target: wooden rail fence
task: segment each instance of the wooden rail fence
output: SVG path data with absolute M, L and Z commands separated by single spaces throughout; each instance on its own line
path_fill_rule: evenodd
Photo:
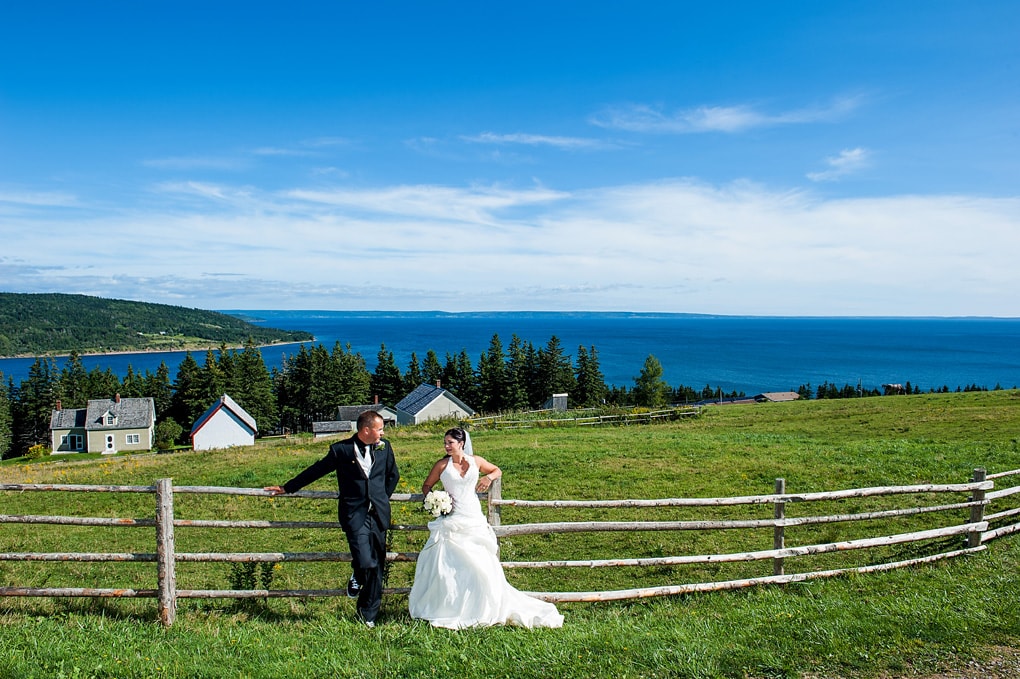
M 694 531 L 772 529 L 773 549 L 735 553 L 631 558 L 528 561 L 504 561 L 507 569 L 636 567 L 771 561 L 773 574 L 750 578 L 595 592 L 529 592 L 533 596 L 553 602 L 608 601 L 731 589 L 762 584 L 791 583 L 855 572 L 862 573 L 893 569 L 982 551 L 988 541 L 1020 531 L 1020 506 L 986 514 L 986 507 L 1020 492 L 1020 486 L 994 489 L 995 480 L 1020 475 L 1020 469 L 989 475 L 979 468 L 968 483 L 876 487 L 800 494 L 787 492 L 784 479 L 776 479 L 774 494 L 736 497 L 603 500 L 523 500 L 502 498 L 499 479 L 482 498 L 486 501 L 489 522 L 498 537 L 562 533 L 632 531 Z M 344 589 L 255 589 L 207 590 L 178 588 L 176 565 L 189 562 L 225 563 L 328 561 L 350 561 L 349 552 L 253 552 L 187 553 L 176 551 L 175 528 L 285 528 L 338 529 L 336 522 L 243 520 L 239 521 L 182 519 L 174 515 L 175 494 L 207 494 L 271 496 L 261 489 L 172 485 L 172 479 L 160 479 L 152 486 L 29 484 L 0 484 L 0 492 L 81 492 L 154 494 L 156 501 L 155 518 L 84 517 L 0 514 L 0 524 L 52 524 L 74 526 L 155 528 L 155 553 L 0 553 L 0 561 L 155 562 L 157 566 L 155 589 L 0 586 L 0 597 L 145 597 L 158 599 L 160 621 L 168 627 L 174 623 L 179 598 L 333 597 L 347 594 Z M 720 508 L 743 505 L 772 507 L 772 518 L 665 521 L 591 521 L 502 524 L 503 508 L 590 509 Z M 805 526 L 933 515 L 957 516 L 934 528 L 826 543 L 787 546 L 787 529 Z M 786 573 L 786 560 L 822 554 L 930 541 L 948 541 L 951 547 L 921 556 L 854 567 Z M 967 494 L 966 498 L 953 501 L 842 514 L 788 517 L 785 509 L 791 504 L 896 496 L 915 497 Z M 281 498 L 299 497 L 336 501 L 336 492 L 301 491 Z M 415 561 L 417 552 L 389 552 L 388 561 Z M 421 494 L 394 494 L 391 501 L 421 503 Z M 395 531 L 425 531 L 423 525 L 394 525 Z M 406 588 L 387 589 L 387 593 L 406 592 Z

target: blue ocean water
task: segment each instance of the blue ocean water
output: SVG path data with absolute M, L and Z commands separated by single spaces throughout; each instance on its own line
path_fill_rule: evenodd
M 700 389 L 706 386 L 750 394 L 795 389 L 802 384 L 862 385 L 865 389 L 880 388 L 883 383 L 910 383 L 922 390 L 976 386 L 1009 388 L 1020 385 L 1020 319 L 958 318 L 844 318 L 715 316 L 663 314 L 523 312 L 451 314 L 440 312 L 370 312 L 227 310 L 231 313 L 269 327 L 311 332 L 329 350 L 338 341 L 365 357 L 369 370 L 373 369 L 382 342 L 404 371 L 414 351 L 421 362 L 430 348 L 445 362 L 445 355 L 467 351 L 474 365 L 497 333 L 505 350 L 514 334 L 540 348 L 555 334 L 566 354 L 575 356 L 578 346 L 595 347 L 608 385 L 632 387 L 648 355 L 654 355 L 664 367 L 664 378 L 671 386 L 685 385 Z M 136 372 L 155 371 L 161 361 L 168 363 L 172 379 L 185 352 L 83 356 L 86 368 L 109 369 L 122 376 L 130 365 Z M 0 359 L 0 373 L 17 381 L 25 378 L 33 359 Z M 262 350 L 267 367 L 280 367 L 284 356 L 298 352 L 298 345 L 282 345 Z M 205 352 L 194 354 L 201 364 Z

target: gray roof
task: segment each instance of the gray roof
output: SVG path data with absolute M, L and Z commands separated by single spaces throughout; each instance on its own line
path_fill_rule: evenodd
M 446 389 L 427 383 L 420 385 L 396 404 L 395 408 L 413 416 L 421 411 L 437 399 L 444 395 L 470 415 L 474 415 L 474 411 Z
M 51 430 L 58 430 L 80 428 L 84 428 L 86 420 L 86 409 L 61 409 L 52 411 L 50 427 Z
M 321 421 L 312 423 L 313 434 L 323 434 L 345 432 L 353 431 L 354 425 L 351 421 Z
M 338 409 L 337 419 L 343 421 L 356 421 L 361 414 L 370 410 L 378 412 L 387 409 L 385 405 L 380 402 L 375 404 L 344 406 L 339 406 Z
M 154 418 L 154 403 L 151 397 L 143 398 L 127 398 L 92 400 L 88 402 L 85 427 L 89 430 L 108 430 L 146 428 L 152 426 Z M 106 426 L 104 417 L 108 412 L 116 416 L 116 424 Z

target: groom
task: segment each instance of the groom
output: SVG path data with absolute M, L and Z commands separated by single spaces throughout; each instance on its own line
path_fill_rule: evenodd
M 331 472 L 335 472 L 338 484 L 338 518 L 349 545 L 354 573 L 348 585 L 348 596 L 357 596 L 358 615 L 368 627 L 373 627 L 381 606 L 382 585 L 386 554 L 386 533 L 391 517 L 389 498 L 399 482 L 399 475 L 391 445 L 383 438 L 384 420 L 377 412 L 369 410 L 358 416 L 356 435 L 331 445 L 327 454 L 283 485 L 264 487 L 275 495 L 294 492 Z

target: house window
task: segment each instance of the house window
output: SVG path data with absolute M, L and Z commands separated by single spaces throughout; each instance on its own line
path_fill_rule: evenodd
M 140 444 L 140 434 L 126 434 L 126 444 Z
M 107 414 L 105 418 L 105 424 L 108 425 L 112 425 L 116 424 L 116 417 L 112 414 Z
M 84 449 L 84 440 L 82 435 L 78 434 L 61 435 L 61 448 L 69 450 L 75 450 L 79 451 Z

